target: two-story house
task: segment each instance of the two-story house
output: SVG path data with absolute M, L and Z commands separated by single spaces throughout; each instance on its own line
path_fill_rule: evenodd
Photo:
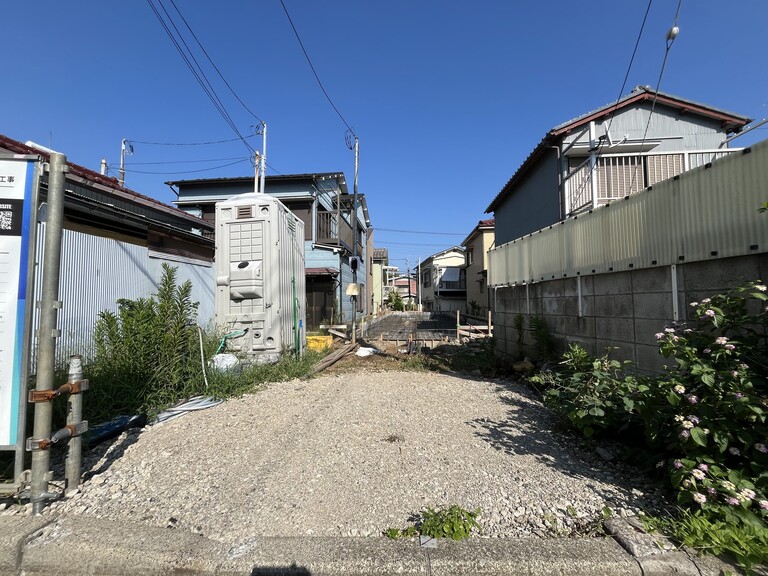
M 423 309 L 427 311 L 453 311 L 458 310 L 465 311 L 467 294 L 466 259 L 464 246 L 456 246 L 427 257 L 420 265 L 421 275 L 421 294 Z
M 648 87 L 638 86 L 629 94 L 612 103 L 555 127 L 548 132 L 489 205 L 485 212 L 495 214 L 496 245 L 501 245 L 578 214 L 622 198 L 735 151 L 727 146 L 729 136 L 742 130 L 750 118 L 661 92 L 656 93 Z
M 373 231 L 364 194 L 358 194 L 356 214 L 353 218 L 354 195 L 348 192 L 343 172 L 293 175 L 265 176 L 265 193 L 278 198 L 304 222 L 307 328 L 312 331 L 325 322 L 350 322 L 354 315 L 366 314 L 370 303 L 369 294 L 368 252 Z M 210 222 L 215 221 L 215 202 L 254 190 L 254 177 L 239 177 L 174 181 L 166 183 L 177 190 L 178 198 L 174 203 L 181 209 Z M 347 294 L 347 287 L 355 281 L 359 286 L 355 312 L 352 297 Z M 358 262 L 353 262 L 355 252 Z
M 488 265 L 488 252 L 495 244 L 494 218 L 480 221 L 460 245 L 465 248 L 466 270 L 466 310 L 467 314 L 486 315 L 491 305 L 490 295 L 487 287 Z

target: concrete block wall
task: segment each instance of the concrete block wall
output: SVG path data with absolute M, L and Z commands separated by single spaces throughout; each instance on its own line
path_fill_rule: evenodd
M 690 321 L 692 312 L 689 303 L 723 292 L 752 280 L 768 281 L 768 252 L 754 255 L 726 258 L 661 267 L 616 272 L 573 278 L 558 279 L 529 285 L 495 289 L 494 298 L 494 331 L 497 341 L 497 350 L 504 356 L 515 358 L 522 355 L 537 356 L 529 326 L 532 315 L 543 318 L 562 350 L 566 349 L 569 343 L 578 343 L 594 355 L 602 355 L 608 347 L 613 348 L 612 357 L 621 360 L 631 360 L 640 372 L 660 373 L 666 361 L 659 353 L 655 335 L 673 320 L 674 300 L 677 299 L 678 322 Z M 518 333 L 514 326 L 515 317 L 521 313 L 525 320 L 524 351 L 517 350 Z M 673 294 L 673 269 L 677 280 L 677 293 Z

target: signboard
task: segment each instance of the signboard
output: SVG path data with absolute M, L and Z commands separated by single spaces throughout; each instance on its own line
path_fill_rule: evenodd
M 26 157 L 0 157 L 0 449 L 17 449 L 20 444 L 19 424 L 23 422 L 22 406 L 26 403 L 21 391 L 26 384 L 27 369 L 22 366 L 22 358 L 26 358 L 25 348 L 28 341 L 24 331 L 29 304 L 28 297 L 28 287 L 30 248 L 31 216 L 33 208 L 32 195 L 35 162 Z

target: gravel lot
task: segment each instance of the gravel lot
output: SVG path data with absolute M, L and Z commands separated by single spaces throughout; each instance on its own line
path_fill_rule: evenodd
M 110 445 L 101 445 L 86 455 L 82 491 L 45 507 L 45 515 L 84 514 L 193 531 L 236 546 L 255 536 L 380 536 L 386 528 L 407 526 L 413 515 L 425 507 L 458 504 L 468 509 L 480 508 L 481 537 L 538 537 L 587 534 L 597 523 L 605 505 L 622 515 L 659 506 L 662 495 L 630 469 L 605 461 L 593 451 L 579 449 L 572 438 L 553 430 L 553 417 L 524 386 L 515 383 L 422 372 L 355 372 L 269 385 L 265 390 L 123 436 Z M 29 505 L 4 508 L 2 514 L 29 514 Z

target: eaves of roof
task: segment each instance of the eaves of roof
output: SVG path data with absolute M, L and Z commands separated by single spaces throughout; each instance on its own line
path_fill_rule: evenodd
M 581 126 L 613 114 L 618 110 L 643 102 L 656 100 L 656 104 L 676 108 L 683 113 L 695 114 L 718 120 L 722 123 L 723 128 L 729 133 L 740 131 L 754 119 L 659 91 L 657 94 L 653 89 L 647 86 L 637 86 L 631 93 L 610 104 L 606 105 L 556 126 L 547 133 L 485 210 L 485 213 L 492 213 L 511 190 L 527 173 L 545 152 L 549 146 L 556 145 L 566 135 Z
M 164 212 L 182 220 L 194 222 L 195 226 L 206 228 L 211 226 L 205 221 L 174 207 L 119 185 L 116 178 L 104 175 L 68 161 L 67 163 L 69 171 L 66 176 L 85 185 L 89 185 L 131 202 Z M 0 150 L 4 149 L 16 154 L 30 155 L 37 156 L 47 161 L 50 161 L 50 151 L 25 144 L 0 134 Z
M 466 246 L 473 238 L 479 234 L 484 231 L 495 231 L 495 218 L 480 220 L 478 223 L 469 235 L 462 241 L 461 245 Z

